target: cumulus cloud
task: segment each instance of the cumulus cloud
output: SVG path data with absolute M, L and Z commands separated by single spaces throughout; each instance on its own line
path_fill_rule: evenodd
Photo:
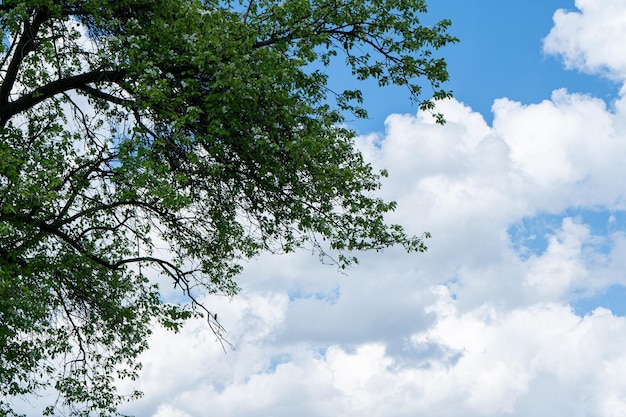
M 158 332 L 152 339 L 141 386 L 148 395 L 131 410 L 160 417 L 205 415 L 209 411 L 223 416 L 288 415 L 395 416 L 425 414 L 433 416 L 546 415 L 618 415 L 626 387 L 611 375 L 626 365 L 623 347 L 626 321 L 601 308 L 581 318 L 568 303 L 580 296 L 624 281 L 623 269 L 626 240 L 622 231 L 598 237 L 582 219 L 564 215 L 558 226 L 544 234 L 545 248 L 527 254 L 523 243 L 515 247 L 508 229 L 518 221 L 547 212 L 558 214 L 571 206 L 623 211 L 623 177 L 626 137 L 614 127 L 626 116 L 618 110 L 609 111 L 599 99 L 557 90 L 549 100 L 530 106 L 504 99 L 494 102 L 494 124 L 490 126 L 467 106 L 454 100 L 441 104 L 449 122 L 443 127 L 432 123 L 428 115 L 391 115 L 384 134 L 360 137 L 359 145 L 371 163 L 391 170 L 384 194 L 400 203 L 393 219 L 419 234 L 426 228 L 434 234 L 428 254 L 410 256 L 397 251 L 362 255 L 362 264 L 344 276 L 305 253 L 281 257 L 263 257 L 251 263 L 241 280 L 245 292 L 233 300 L 213 300 L 238 350 L 224 355 L 203 323 L 193 323 L 177 336 Z
M 624 81 L 626 74 L 626 57 L 623 53 L 623 43 L 626 38 L 626 9 L 622 0 L 575 0 L 577 11 L 559 10 L 553 15 L 554 26 L 544 41 L 544 51 L 549 54 L 561 55 L 567 67 L 591 73 L 607 75 L 619 81 Z
M 622 332 L 626 323 L 626 319 L 614 316 L 608 311 L 601 308 L 582 318 L 572 313 L 570 306 L 546 303 L 509 311 L 503 313 L 487 306 L 461 315 L 443 290 L 440 303 L 434 307 L 440 319 L 427 332 L 415 335 L 411 340 L 417 345 L 434 342 L 460 354 L 459 362 L 440 373 L 440 381 L 432 381 L 434 385 L 446 391 L 449 397 L 463 398 L 464 407 L 455 406 L 455 410 L 466 408 L 471 415 L 498 415 L 503 413 L 522 416 L 533 415 L 606 415 L 604 409 L 615 397 L 623 397 L 626 392 L 622 383 L 613 383 L 608 374 L 613 367 L 621 368 L 625 357 L 622 347 L 626 341 Z M 539 386 L 544 393 L 537 392 Z M 550 401 L 537 401 L 542 398 Z
M 435 416 L 546 415 L 558 416 L 619 415 L 626 388 L 619 376 L 626 364 L 626 356 L 621 347 L 626 341 L 626 319 L 613 316 L 608 310 L 600 309 L 583 318 L 575 315 L 567 305 L 543 304 L 502 313 L 486 306 L 467 313 L 459 313 L 446 287 L 436 289 L 440 300 L 429 310 L 438 320 L 426 331 L 412 335 L 406 346 L 422 361 L 410 366 L 404 365 L 386 351 L 384 344 L 361 344 L 351 349 L 333 344 L 323 351 L 312 351 L 302 346 L 294 346 L 288 359 L 263 372 L 250 372 L 247 378 L 235 380 L 222 387 L 216 387 L 213 375 L 202 382 L 178 391 L 177 396 L 159 407 L 155 415 L 164 417 L 205 415 L 209 413 L 224 416 L 291 416 L 295 414 L 310 416 L 410 416 L 422 414 Z M 438 354 L 428 353 L 435 345 Z

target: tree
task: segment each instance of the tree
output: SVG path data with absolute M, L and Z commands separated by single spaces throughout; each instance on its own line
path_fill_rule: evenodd
M 418 20 L 427 9 L 423 0 L 160 0 L 5 0 L 0 3 L 0 25 L 3 32 L 0 61 L 0 413 L 12 415 L 10 398 L 57 390 L 58 398 L 43 414 L 111 415 L 125 398 L 115 390 L 116 378 L 137 378 L 139 354 L 147 347 L 147 338 L 154 323 L 176 330 L 187 317 L 203 314 L 220 341 L 224 333 L 215 313 L 198 298 L 202 293 L 235 295 L 242 261 L 265 251 L 279 253 L 307 247 L 343 268 L 356 262 L 354 250 L 380 250 L 398 243 L 410 251 L 425 251 L 423 236 L 407 236 L 401 226 L 385 224 L 384 216 L 395 205 L 372 196 L 385 172 L 374 172 L 354 147 L 354 132 L 342 125 L 345 113 L 365 117 L 360 90 L 332 92 L 324 69 L 334 59 L 344 59 L 358 80 L 375 79 L 379 85 L 404 85 L 423 110 L 433 109 L 433 101 L 451 95 L 440 86 L 448 77 L 444 60 L 432 56 L 433 51 L 456 39 L 447 34 L 448 20 L 427 27 Z M 148 276 L 165 275 L 188 297 L 188 304 L 168 304 Z M 422 101 L 419 77 L 433 88 L 433 96 Z

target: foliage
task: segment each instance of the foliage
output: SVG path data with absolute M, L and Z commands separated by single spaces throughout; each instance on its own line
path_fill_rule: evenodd
M 423 0 L 247 0 L 241 3 L 218 0 L 7 0 L 0 2 L 0 61 L 0 414 L 12 414 L 10 398 L 55 390 L 59 395 L 44 414 L 112 415 L 125 397 L 115 391 L 116 379 L 138 377 L 138 361 L 154 321 L 174 330 L 192 314 L 203 314 L 221 341 L 224 332 L 215 315 L 198 297 L 205 293 L 235 295 L 242 261 L 265 251 L 286 252 L 307 246 L 343 268 L 357 261 L 351 252 L 400 244 L 410 251 L 424 251 L 423 237 L 408 237 L 400 226 L 386 224 L 383 216 L 395 206 L 372 196 L 379 186 L 380 175 L 365 163 L 353 144 L 354 132 L 341 125 L 346 111 L 364 117 L 360 91 L 331 92 L 325 68 L 334 59 L 345 59 L 357 80 L 374 79 L 381 85 L 405 85 L 422 109 L 432 109 L 434 100 L 450 96 L 440 85 L 448 78 L 444 61 L 431 53 L 455 39 L 447 34 L 448 21 L 425 27 L 418 18 L 427 10 Z M 161 298 L 158 287 L 145 276 L 167 275 L 191 302 L 171 305 Z M 420 100 L 419 77 L 427 80 L 435 92 L 431 98 Z

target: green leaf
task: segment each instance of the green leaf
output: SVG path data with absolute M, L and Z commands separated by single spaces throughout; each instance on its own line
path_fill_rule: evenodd
M 449 20 L 425 27 L 420 20 L 427 7 L 424 1 L 246 0 L 238 2 L 187 0 L 26 0 L 0 3 L 0 24 L 5 42 L 0 47 L 0 248 L 0 415 L 12 415 L 11 398 L 54 390 L 59 393 L 39 411 L 44 415 L 115 415 L 121 402 L 139 397 L 138 392 L 117 393 L 115 381 L 119 378 L 136 379 L 141 366 L 138 359 L 155 324 L 177 332 L 188 318 L 202 316 L 224 346 L 229 346 L 215 312 L 199 301 L 205 294 L 236 295 L 243 263 L 264 251 L 282 253 L 313 246 L 323 262 L 332 262 L 341 270 L 358 263 L 357 252 L 401 245 L 408 251 L 424 251 L 427 234 L 409 237 L 400 226 L 387 224 L 384 216 L 396 206 L 375 197 L 386 171 L 374 172 L 354 146 L 355 132 L 342 126 L 345 113 L 368 117 L 360 90 L 328 91 L 329 74 L 319 69 L 343 59 L 358 80 L 375 79 L 380 86 L 402 85 L 423 110 L 433 110 L 434 102 L 451 96 L 442 86 L 448 79 L 445 61 L 436 55 L 438 49 L 457 40 L 448 34 Z M 163 274 L 182 295 L 178 305 L 166 300 L 146 275 Z M 432 85 L 432 97 L 421 97 L 423 83 Z

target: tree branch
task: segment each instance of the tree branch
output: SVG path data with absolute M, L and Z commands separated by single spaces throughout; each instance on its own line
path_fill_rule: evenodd
M 106 101 L 114 104 L 123 105 L 127 105 L 132 103 L 132 100 L 117 97 L 111 94 L 97 89 L 87 85 L 82 86 L 77 88 L 77 89 L 93 97 L 102 99 Z
M 75 89 L 82 89 L 91 83 L 102 82 L 118 82 L 124 79 L 126 72 L 125 70 L 95 70 L 82 74 L 68 77 L 53 81 L 34 90 L 26 94 L 14 101 L 0 105 L 0 126 L 4 126 L 11 117 L 24 111 L 47 99 L 64 92 Z
M 67 234 L 63 232 L 59 229 L 51 225 L 45 223 L 41 223 L 37 225 L 42 232 L 46 232 L 52 235 L 56 236 L 66 243 L 73 247 L 76 251 L 92 261 L 110 270 L 114 271 L 119 269 L 119 267 L 111 263 L 105 259 L 98 256 L 92 253 L 86 249 L 77 241 Z
M 32 24 L 27 18 L 24 22 L 24 28 L 10 62 L 4 79 L 0 88 L 0 104 L 4 107 L 8 104 L 10 93 L 15 83 L 21 63 L 28 54 L 36 49 L 35 37 L 41 26 L 47 18 L 47 13 L 43 11 L 36 12 Z M 4 125 L 4 121 L 0 124 Z

